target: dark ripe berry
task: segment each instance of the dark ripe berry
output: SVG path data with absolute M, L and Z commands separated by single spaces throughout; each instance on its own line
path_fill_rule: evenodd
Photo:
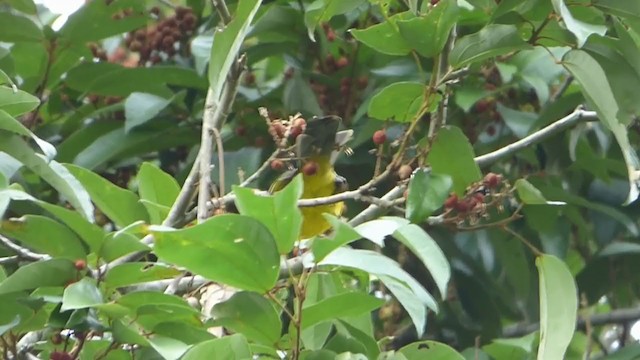
M 341 56 L 340 58 L 336 60 L 335 65 L 338 69 L 343 68 L 349 65 L 349 61 L 345 56 Z
M 74 263 L 76 270 L 80 271 L 85 269 L 86 267 L 86 261 L 83 259 L 77 259 Z
M 387 137 L 386 135 L 386 131 L 384 130 L 378 130 L 373 134 L 372 138 L 375 145 L 381 145 L 386 142 Z
M 186 15 L 192 13 L 192 10 L 193 9 L 180 6 L 175 9 L 176 15 L 177 18 L 180 19 L 184 18 Z
M 485 195 L 479 192 L 473 194 L 473 198 L 475 199 L 477 203 L 483 203 L 484 201 Z
M 55 351 L 50 354 L 50 360 L 72 360 L 73 358 L 71 355 L 65 352 L 61 352 Z
M 276 171 L 280 171 L 284 169 L 285 165 L 283 161 L 279 159 L 275 159 L 271 161 L 270 165 L 272 169 Z
M 151 54 L 150 60 L 152 63 L 153 64 L 157 64 L 161 62 L 162 60 L 161 56 L 158 54 L 153 54 L 152 56 Z
M 359 77 L 357 81 L 357 85 L 358 89 L 363 90 L 368 86 L 368 77 L 363 75 L 364 76 Z
M 299 117 L 295 119 L 292 124 L 292 127 L 297 127 L 301 129 L 303 132 L 306 128 L 306 120 L 303 118 Z
M 298 136 L 304 132 L 304 128 L 295 126 L 291 128 L 290 132 L 289 136 L 290 134 L 291 139 L 295 140 Z
M 318 164 L 314 161 L 309 161 L 304 164 L 304 165 L 302 169 L 303 174 L 307 176 L 312 176 L 316 174 L 318 170 Z
M 166 48 L 173 47 L 174 42 L 175 44 L 175 39 L 171 36 L 165 36 L 162 41 L 162 46 Z
M 52 335 L 51 340 L 51 341 L 54 345 L 58 345 L 62 344 L 64 340 L 60 333 L 56 333 Z
M 343 77 L 340 82 L 341 86 L 345 86 L 349 87 L 351 84 L 351 78 L 347 77 Z
M 108 105 L 112 105 L 118 103 L 122 100 L 122 98 L 117 96 L 109 96 L 105 98 L 105 104 Z
M 139 40 L 135 40 L 130 44 L 129 48 L 131 51 L 138 52 L 142 48 L 142 44 Z
M 430 0 L 431 5 L 435 6 L 436 5 L 439 3 L 439 0 Z
M 150 13 L 156 16 L 159 16 L 161 12 L 161 9 L 157 6 L 155 6 L 150 9 Z
M 463 199 L 463 200 L 458 202 L 455 207 L 456 211 L 461 212 L 459 213 L 464 213 L 468 212 L 472 207 L 472 205 L 469 200 L 469 199 Z
M 496 132 L 496 129 L 494 125 L 489 125 L 486 130 L 487 134 L 490 136 L 494 136 Z
M 340 91 L 341 95 L 345 96 L 345 97 L 349 95 L 350 91 L 350 87 L 346 85 L 341 85 L 340 87 Z
M 172 56 L 176 54 L 176 49 L 172 46 L 164 49 L 165 53 L 167 53 L 168 56 Z
M 336 35 L 333 29 L 329 29 L 326 34 L 327 39 L 330 43 L 331 42 L 335 41 L 336 37 Z
M 240 125 L 235 128 L 235 134 L 238 136 L 242 137 L 246 135 L 246 127 L 242 125 Z
M 284 135 L 286 131 L 286 127 L 279 121 L 273 121 L 270 126 L 269 131 L 269 132 L 273 137 L 280 138 L 284 137 Z
M 336 61 L 333 55 L 332 54 L 328 54 L 325 59 L 325 65 L 331 67 L 336 65 Z
M 178 22 L 175 17 L 174 19 L 173 17 L 171 18 L 167 18 L 164 23 L 165 23 L 165 27 L 164 27 L 163 31 L 171 31 L 175 28 L 178 27 Z
M 489 109 L 489 101 L 485 100 L 487 99 L 482 99 L 475 103 L 475 105 L 474 108 L 477 113 L 483 113 Z
M 254 146 L 260 148 L 264 147 L 266 145 L 266 141 L 264 137 L 262 136 L 257 136 L 254 140 Z
M 398 176 L 401 181 L 410 177 L 413 171 L 412 167 L 409 165 L 406 164 L 401 166 L 400 167 L 398 170 Z
M 145 40 L 147 36 L 146 31 L 145 29 L 140 29 L 135 32 L 134 36 L 136 40 L 143 41 Z
M 196 17 L 192 14 L 190 13 L 186 15 L 185 16 L 182 22 L 187 29 L 193 29 L 196 22 Z
M 496 85 L 492 83 L 486 83 L 484 87 L 486 89 L 484 90 L 492 91 L 496 90 Z
M 99 102 L 100 98 L 98 95 L 94 94 L 91 94 L 87 96 L 87 98 L 91 104 L 97 104 Z
M 488 187 L 489 188 L 495 188 L 500 184 L 502 180 L 502 176 L 491 172 L 492 173 L 489 173 L 485 176 L 483 181 L 484 185 Z
M 247 85 L 253 85 L 255 82 L 255 74 L 251 72 L 247 72 L 244 78 L 244 83 Z
M 450 209 L 451 209 L 456 207 L 458 202 L 458 198 L 456 194 L 451 194 L 445 201 L 443 205 L 444 205 L 445 208 Z

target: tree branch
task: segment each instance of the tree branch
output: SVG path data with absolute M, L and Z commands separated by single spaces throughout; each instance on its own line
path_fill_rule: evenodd
M 596 314 L 586 317 L 580 317 L 575 325 L 578 329 L 582 329 L 586 326 L 587 322 L 592 326 L 597 326 L 601 325 L 625 323 L 640 320 L 640 308 L 636 307 L 632 308 L 626 308 L 614 310 L 608 313 L 600 314 Z M 538 330 L 540 326 L 539 323 L 527 324 L 529 323 L 518 323 L 504 328 L 502 333 L 504 337 L 520 337 Z
M 36 261 L 47 260 L 52 258 L 49 255 L 36 253 L 28 249 L 18 245 L 8 238 L 0 234 L 0 243 L 11 250 L 15 252 L 19 258 L 22 258 L 27 260 Z

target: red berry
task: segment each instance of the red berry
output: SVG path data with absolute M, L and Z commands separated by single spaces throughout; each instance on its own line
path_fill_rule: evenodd
M 486 130 L 487 134 L 490 136 L 494 136 L 496 132 L 496 129 L 494 125 L 489 125 Z
M 240 137 L 242 137 L 246 135 L 246 127 L 242 125 L 240 125 L 235 128 L 235 134 Z
M 439 0 L 432 0 L 430 1 L 431 5 L 435 6 L 436 5 L 439 3 Z
M 55 351 L 50 354 L 50 360 L 72 360 L 73 358 L 71 355 L 65 352 L 61 352 Z
M 51 342 L 55 345 L 57 345 L 62 344 L 62 343 L 64 340 L 60 333 L 55 333 L 51 338 Z
M 340 58 L 336 60 L 335 64 L 337 68 L 343 68 L 349 65 L 349 61 L 345 56 L 341 56 Z
M 292 126 L 293 127 L 298 127 L 302 129 L 303 131 L 306 127 L 306 120 L 303 118 L 297 118 L 293 121 Z
M 473 197 L 476 201 L 478 203 L 483 203 L 484 201 L 485 195 L 479 192 L 478 192 L 474 194 Z
M 280 171 L 284 169 L 284 163 L 282 160 L 278 159 L 275 159 L 271 161 L 271 168 L 276 171 Z
M 307 176 L 312 176 L 316 174 L 318 170 L 318 164 L 314 161 L 309 161 L 304 164 L 304 165 L 302 169 L 303 174 Z
M 331 42 L 335 41 L 336 37 L 336 35 L 333 29 L 329 29 L 326 34 L 327 39 L 330 43 Z
M 372 138 L 375 145 L 381 145 L 386 142 L 386 138 L 387 139 L 385 130 L 380 129 L 382 130 L 378 130 L 373 134 Z
M 245 75 L 244 79 L 244 83 L 247 85 L 253 85 L 255 82 L 255 74 L 251 73 L 253 72 L 249 72 Z
M 489 188 L 496 188 L 501 183 L 502 177 L 501 175 L 497 174 L 490 172 L 492 173 L 489 173 L 485 176 L 483 181 L 484 185 L 488 187 Z
M 464 199 L 456 204 L 455 208 L 458 212 L 463 213 L 465 213 L 471 209 L 475 204 L 471 204 L 469 199 Z
M 448 209 L 451 209 L 456 207 L 458 202 L 458 198 L 456 194 L 452 194 L 445 200 L 444 205 L 444 207 Z
M 477 101 L 474 108 L 477 113 L 482 113 L 488 110 L 489 108 L 489 102 L 485 99 L 484 99 Z
M 75 268 L 79 271 L 84 270 L 86 267 L 86 261 L 83 259 L 77 259 L 74 264 Z

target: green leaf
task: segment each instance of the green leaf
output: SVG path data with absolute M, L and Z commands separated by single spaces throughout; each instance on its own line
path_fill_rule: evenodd
M 393 234 L 394 237 L 410 249 L 423 263 L 429 271 L 437 286 L 442 298 L 446 298 L 448 283 L 451 277 L 451 269 L 448 261 L 444 254 L 436 242 L 420 227 L 414 224 L 410 224 L 397 229 Z
M 376 252 L 368 250 L 356 250 L 345 247 L 335 250 L 317 265 L 333 265 L 350 267 L 362 270 L 372 275 L 379 277 L 404 306 L 411 316 L 419 336 L 424 331 L 424 327 L 426 316 L 425 306 L 437 311 L 438 307 L 431 295 L 412 277 L 401 268 L 397 262 Z M 412 307 L 406 307 L 408 303 Z
M 565 4 L 565 0 L 551 0 L 554 8 L 555 12 L 561 16 L 568 30 L 574 34 L 577 40 L 578 47 L 582 47 L 585 43 L 588 37 L 592 34 L 604 35 L 608 28 L 604 25 L 596 25 L 587 23 L 577 19 L 574 17 Z
M 518 193 L 518 195 L 522 203 L 530 205 L 539 204 L 547 204 L 547 201 L 541 192 L 536 188 L 531 183 L 524 179 L 518 179 L 514 185 Z
M 72 43 L 78 43 L 96 41 L 127 32 L 145 26 L 149 18 L 143 4 L 135 0 L 120 0 L 116 2 L 110 3 L 99 1 L 87 3 L 71 15 L 59 31 L 59 34 L 63 39 Z M 130 9 L 134 11 L 126 16 L 116 17 L 117 13 L 121 15 L 125 9 Z
M 33 0 L 6 0 L 7 3 L 13 8 L 21 12 L 28 13 L 26 14 L 32 15 L 36 15 L 37 11 L 36 5 L 34 4 Z
M 303 187 L 302 176 L 298 175 L 283 189 L 270 196 L 263 196 L 255 194 L 253 189 L 234 186 L 233 190 L 236 196 L 235 202 L 239 212 L 243 215 L 249 216 L 259 221 L 266 226 L 274 237 L 280 254 L 286 254 L 293 248 L 295 241 L 299 239 L 302 222 L 302 215 L 300 210 L 297 205 L 298 200 L 302 194 Z
M 266 345 L 273 345 L 277 343 L 282 329 L 282 324 L 279 314 L 270 302 L 262 296 L 256 293 L 250 292 L 240 292 L 235 294 L 228 300 L 224 302 L 216 304 L 211 311 L 211 315 L 216 323 L 237 333 L 241 333 L 250 340 Z
M 25 41 L 34 42 L 38 42 L 43 40 L 44 36 L 41 29 L 32 21 L 28 18 L 19 15 L 15 15 L 9 12 L 0 12 L 0 41 L 12 43 Z
M 408 220 L 398 217 L 380 217 L 380 218 L 366 222 L 357 226 L 355 229 L 361 236 L 369 240 L 382 247 L 384 246 L 385 237 L 390 235 L 399 228 L 410 223 Z
M 318 302 L 303 308 L 302 317 L 302 330 L 324 321 L 359 315 L 369 313 L 383 305 L 385 301 L 362 292 L 347 292 L 323 299 Z
M 536 113 L 520 111 L 508 108 L 499 103 L 497 105 L 497 110 L 504 122 L 506 124 L 516 137 L 521 138 L 527 136 L 535 124 L 539 116 Z
M 331 225 L 332 231 L 329 238 L 317 238 L 310 244 L 313 252 L 315 261 L 320 261 L 333 250 L 350 243 L 361 238 L 360 234 L 348 224 L 342 221 L 338 218 L 330 214 L 323 214 L 323 215 Z
M 369 116 L 381 120 L 394 119 L 399 122 L 407 122 L 412 120 L 417 114 L 423 101 L 426 89 L 424 84 L 409 82 L 397 82 L 386 87 L 373 96 L 369 104 L 368 111 Z
M 37 107 L 40 102 L 39 99 L 28 93 L 21 90 L 14 92 L 12 88 L 5 86 L 0 86 L 0 110 L 2 110 L 11 116 L 18 116 L 33 110 Z
M 155 236 L 155 252 L 161 258 L 217 282 L 241 289 L 262 292 L 268 291 L 275 285 L 279 271 L 280 259 L 275 240 L 267 228 L 255 219 L 241 215 L 227 214 L 213 217 L 202 223 L 192 227 L 175 231 L 165 228 L 152 226 L 150 230 Z
M 424 16 L 418 17 L 411 19 L 396 22 L 400 33 L 407 43 L 411 47 L 424 57 L 432 57 L 440 53 L 447 41 L 450 32 L 457 21 L 458 17 L 458 8 L 456 2 L 452 0 L 447 0 L 438 2 L 438 6 L 435 7 Z
M 52 259 L 50 260 L 40 261 L 28 264 L 20 267 L 12 274 L 0 283 L 0 294 L 34 289 L 47 286 L 62 286 L 66 284 L 77 276 L 77 271 L 73 262 L 67 259 Z
M 43 201 L 37 201 L 36 203 L 76 233 L 88 246 L 91 252 L 97 252 L 102 243 L 105 231 L 95 224 L 90 222 L 81 216 L 78 212 L 59 206 L 47 203 Z
M 590 104 L 596 111 L 603 124 L 612 131 L 620 147 L 627 166 L 630 188 L 625 205 L 630 203 L 636 200 L 640 194 L 638 187 L 640 183 L 640 161 L 635 151 L 629 141 L 626 127 L 617 116 L 619 112 L 619 107 L 614 97 L 605 73 L 598 63 L 587 53 L 581 50 L 571 50 L 564 55 L 563 60 L 564 66 L 570 71 L 581 86 L 582 93 Z
M 138 197 L 131 191 L 121 188 L 100 176 L 88 170 L 78 166 L 67 164 L 66 167 L 83 185 L 90 195 L 92 200 L 101 211 L 119 227 L 125 227 L 134 222 L 141 220 L 148 222 L 148 218 L 145 207 L 138 202 Z
M 112 288 L 116 288 L 147 282 L 172 278 L 180 274 L 180 271 L 170 266 L 157 263 L 143 262 L 135 262 L 133 263 L 129 263 L 121 264 L 109 269 L 104 280 L 105 284 Z
M 62 305 L 60 311 L 65 311 L 70 310 L 81 309 L 95 306 L 103 303 L 103 298 L 101 292 L 97 287 L 94 280 L 85 277 L 79 281 L 70 285 L 65 288 L 62 301 Z
M 476 181 L 479 181 L 482 177 L 479 167 L 475 162 L 473 149 L 467 138 L 459 128 L 451 126 L 446 126 L 438 131 L 428 156 L 428 161 L 434 174 L 442 174 L 449 175 L 453 181 L 453 189 L 458 196 L 464 195 L 467 186 Z
M 119 232 L 107 234 L 97 254 L 106 261 L 112 261 L 124 255 L 138 251 L 147 251 L 151 249 L 142 243 L 141 243 L 139 238 L 132 234 Z
M 189 346 L 181 341 L 171 338 L 163 336 L 157 335 L 153 335 L 149 337 L 149 343 L 153 349 L 157 351 L 164 359 L 169 360 L 176 360 L 180 358 L 189 348 Z
M 171 103 L 171 99 L 166 99 L 162 97 L 151 94 L 135 92 L 130 95 L 126 98 L 124 106 L 125 112 L 125 133 L 127 133 L 136 127 L 144 124 L 156 116 Z
M 304 21 L 308 31 L 308 35 L 311 40 L 315 42 L 315 30 L 320 23 L 326 22 L 336 15 L 345 14 L 351 12 L 356 9 L 361 5 L 367 1 L 365 0 L 317 0 L 305 7 Z
M 464 360 L 465 358 L 454 349 L 448 345 L 435 341 L 427 340 L 425 341 L 415 342 L 401 348 L 398 352 L 405 356 L 407 360 L 437 359 L 442 360 Z
M 97 63 L 83 63 L 70 70 L 65 79 L 65 84 L 71 88 L 82 92 L 108 96 L 127 96 L 134 92 L 150 93 L 169 97 L 171 94 L 166 85 L 199 89 L 206 89 L 206 80 L 202 78 L 192 69 L 175 66 L 160 66 L 128 68 L 118 64 L 99 62 Z
M 447 175 L 426 173 L 425 171 L 417 171 L 411 179 L 409 185 L 406 209 L 407 215 L 405 216 L 415 223 L 419 223 L 425 220 L 434 212 L 441 207 L 449 195 L 453 183 L 451 177 Z
M 598 0 L 593 2 L 593 5 L 597 8 L 605 12 L 622 17 L 636 20 L 640 20 L 640 3 L 632 1 L 622 0 Z
M 459 68 L 471 63 L 482 61 L 489 58 L 515 51 L 532 47 L 522 39 L 516 25 L 489 24 L 485 27 L 476 33 L 462 37 L 455 44 L 450 54 L 450 62 L 455 68 Z
M 0 149 L 22 163 L 43 179 L 53 187 L 77 210 L 88 220 L 93 221 L 93 212 L 94 208 L 89 195 L 77 179 L 72 176 L 66 168 L 54 161 L 47 162 L 40 156 L 34 153 L 32 149 L 22 139 L 17 136 L 0 130 Z
M 248 343 L 245 337 L 240 334 L 235 334 L 217 339 L 211 340 L 197 344 L 185 353 L 181 360 L 198 360 L 210 358 L 212 354 L 215 354 L 216 358 L 222 360 L 245 359 L 251 358 L 252 354 Z
M 56 154 L 56 150 L 54 146 L 38 137 L 25 127 L 17 120 L 11 116 L 6 112 L 4 110 L 0 110 L 0 129 L 6 130 L 14 133 L 32 138 L 37 145 L 39 146 L 46 158 L 50 160 L 54 158 Z
M 80 259 L 84 259 L 86 255 L 83 244 L 75 233 L 65 226 L 55 221 L 43 216 L 33 215 L 26 215 L 18 219 L 12 218 L 1 223 L 0 232 L 4 235 L 19 241 L 25 246 L 39 252 L 45 253 L 55 257 L 61 257 L 73 260 Z
M 137 176 L 138 184 L 138 189 L 141 200 L 145 200 L 150 202 L 170 208 L 176 199 L 180 191 L 180 188 L 175 178 L 163 171 L 155 165 L 146 161 L 141 166 Z M 147 205 L 147 208 L 153 224 L 160 224 L 164 219 L 163 214 L 156 210 L 151 210 Z
M 293 113 L 300 112 L 306 114 L 322 115 L 323 112 L 318 102 L 315 94 L 311 88 L 308 81 L 301 76 L 296 74 L 284 84 L 283 101 L 285 107 L 289 113 Z
M 233 63 L 236 59 L 251 23 L 260 5 L 261 0 L 239 0 L 236 11 L 231 22 L 221 31 L 215 34 L 209 62 L 208 78 L 213 97 L 218 102 L 221 96 L 223 87 Z
M 15 317 L 8 323 L 0 324 L 0 336 L 4 335 L 5 333 L 20 324 L 21 319 L 20 315 L 15 315 Z
M 397 26 L 396 21 L 408 18 L 412 15 L 408 12 L 404 12 L 393 16 L 381 23 L 374 25 L 362 30 L 350 30 L 351 34 L 359 41 L 371 48 L 381 53 L 389 55 L 396 55 L 401 56 L 411 53 L 411 46 L 408 44 L 400 33 Z
M 550 255 L 541 255 L 536 260 L 540 278 L 539 288 L 540 296 L 540 342 L 538 350 L 538 359 L 562 359 L 575 331 L 578 306 L 577 297 L 577 291 L 574 279 L 566 265 L 562 260 Z

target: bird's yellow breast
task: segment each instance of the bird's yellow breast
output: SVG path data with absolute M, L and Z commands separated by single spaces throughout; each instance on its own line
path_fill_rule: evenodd
M 316 198 L 329 196 L 335 194 L 335 184 L 336 174 L 332 166 L 328 157 L 319 157 L 310 159 L 318 163 L 318 169 L 314 175 L 307 175 L 303 174 L 303 179 L 304 185 L 302 198 Z M 303 207 L 301 210 L 303 217 L 303 222 L 300 237 L 302 239 L 310 238 L 314 236 L 323 234 L 332 227 L 326 220 L 322 214 L 327 213 L 337 216 L 340 216 L 344 210 L 344 202 L 310 207 Z

